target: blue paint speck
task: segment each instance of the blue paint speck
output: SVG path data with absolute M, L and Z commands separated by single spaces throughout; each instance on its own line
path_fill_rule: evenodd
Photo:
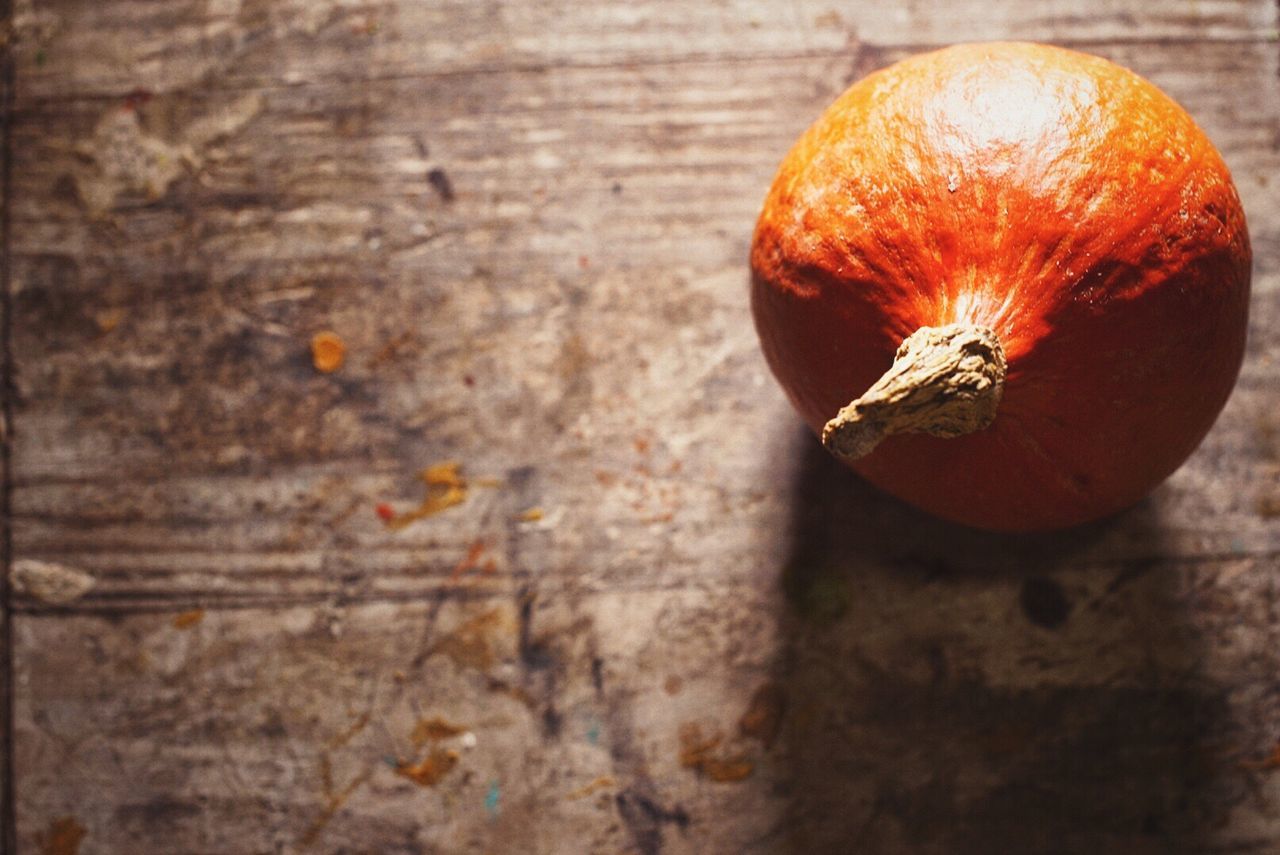
M 490 815 L 495 816 L 500 812 L 500 801 L 501 795 L 499 782 L 495 779 L 491 783 L 484 800 L 484 804 L 486 809 Z
M 600 734 L 600 727 L 598 723 L 593 722 L 588 730 L 586 734 L 587 738 L 592 745 L 598 745 Z

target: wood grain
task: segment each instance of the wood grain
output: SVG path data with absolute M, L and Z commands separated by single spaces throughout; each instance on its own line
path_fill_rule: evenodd
M 10 279 L 15 380 L 12 491 L 13 557 L 58 562 L 93 574 L 94 589 L 70 605 L 13 597 L 18 838 L 33 853 L 69 818 L 85 831 L 81 851 L 676 852 L 840 852 L 855 838 L 867 853 L 988 853 L 993 838 L 1020 852 L 1271 852 L 1280 842 L 1270 751 L 1280 738 L 1274 572 L 1280 567 L 1280 144 L 1278 10 L 1270 2 L 925 4 L 627 3 L 302 2 L 18 2 Z M 789 143 L 850 80 L 921 48 L 974 38 L 1031 38 L 1076 45 L 1135 68 L 1184 104 L 1223 151 L 1244 199 L 1257 259 L 1251 337 L 1241 381 L 1220 421 L 1191 461 L 1137 509 L 1080 531 L 1022 539 L 983 535 L 921 517 L 830 464 L 799 426 L 760 358 L 746 303 L 746 246 L 764 189 Z M 424 466 L 454 460 L 469 483 L 466 502 L 394 531 L 378 515 L 419 506 Z M 331 375 L 312 367 L 309 339 L 327 328 L 346 341 L 346 363 Z M 413 740 L 437 719 L 470 733 Z
M 460 0 L 204 0 L 157 3 L 140 0 L 53 0 L 39 3 L 18 1 L 15 21 L 21 93 L 28 98 L 121 95 L 132 91 L 292 85 L 337 80 L 361 82 L 388 77 L 455 76 L 517 69 L 544 71 L 571 65 L 623 67 L 691 61 L 749 61 L 778 56 L 848 54 L 860 44 L 914 46 L 1006 38 L 1103 45 L 1113 42 L 1182 43 L 1275 41 L 1275 9 L 1264 0 L 1214 0 L 1210 2 L 1155 4 L 1126 0 L 1083 7 L 1069 0 L 1004 4 L 903 4 L 888 10 L 868 4 L 739 0 L 690 5 L 676 0 L 643 0 L 626 4 L 533 2 L 514 4 Z
M 357 586 L 365 595 L 437 584 L 478 537 L 501 549 L 513 519 L 528 506 L 544 505 L 568 521 L 545 532 L 554 565 L 577 575 L 584 551 L 607 587 L 658 561 L 681 525 L 698 525 L 703 536 L 682 538 L 754 576 L 764 568 L 747 533 L 768 527 L 785 502 L 763 486 L 784 480 L 789 462 L 757 451 L 791 422 L 759 359 L 743 295 L 745 240 L 776 156 L 841 82 L 814 86 L 808 59 L 742 65 L 736 98 L 725 99 L 715 64 L 680 64 L 661 70 L 569 69 L 544 80 L 530 74 L 486 75 L 487 113 L 457 119 L 452 104 L 414 99 L 409 82 L 298 87 L 243 103 L 243 96 L 159 97 L 134 108 L 90 100 L 20 112 L 15 278 L 22 404 L 14 520 L 22 553 L 91 567 L 103 577 L 97 597 L 314 597 Z M 1275 70 L 1274 50 L 1259 44 L 1252 65 L 1241 65 L 1239 45 L 1208 45 L 1201 53 L 1218 80 L 1235 73 L 1240 104 L 1222 103 L 1221 88 L 1181 75 L 1183 47 L 1145 50 L 1145 70 L 1195 109 L 1226 153 L 1249 204 L 1259 259 L 1259 313 L 1273 312 L 1276 207 L 1264 184 L 1280 163 L 1269 137 L 1229 116 L 1245 113 L 1247 94 Z M 125 115 L 137 134 L 179 139 L 220 110 L 249 118 L 153 202 L 125 199 L 99 220 L 85 215 L 77 187 L 100 180 L 74 150 L 101 123 Z M 380 501 L 408 508 L 420 497 L 417 469 L 456 457 L 471 475 L 505 482 L 475 491 L 463 525 L 448 515 L 388 534 L 373 512 Z M 1188 507 L 1170 525 L 1218 556 L 1237 536 L 1260 552 L 1277 548 L 1274 529 L 1261 520 L 1212 536 L 1199 532 L 1200 507 Z M 314 330 L 339 329 L 352 355 L 339 375 L 317 375 L 306 346 Z M 1274 375 L 1251 361 L 1237 398 L 1244 409 L 1265 409 Z M 1254 426 L 1226 418 L 1216 431 L 1228 448 L 1248 446 Z M 603 531 L 621 526 L 632 561 L 611 559 Z M 450 176 L 455 199 L 446 202 L 427 176 L 438 168 Z M 1265 319 L 1256 323 L 1255 348 L 1275 348 Z M 787 102 L 787 90 L 814 91 L 804 104 Z M 742 533 L 721 539 L 719 524 Z

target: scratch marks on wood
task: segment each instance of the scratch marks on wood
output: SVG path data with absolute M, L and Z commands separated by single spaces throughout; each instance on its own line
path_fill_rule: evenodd
M 610 777 L 626 785 L 615 795 L 614 804 L 635 847 L 644 855 L 659 855 L 663 847 L 665 826 L 673 825 L 683 833 L 690 827 L 690 816 L 681 805 L 664 806 L 635 731 L 633 706 L 629 695 L 623 690 L 605 694 L 605 728 L 614 774 Z
M 560 736 L 564 719 L 556 706 L 557 687 L 562 679 L 563 664 L 556 655 L 549 642 L 535 636 L 533 626 L 536 596 L 530 587 L 520 589 L 517 597 L 519 612 L 518 648 L 519 660 L 523 668 L 523 683 L 525 692 L 539 705 L 544 737 L 554 740 Z
M 592 656 L 591 663 L 591 677 L 592 683 L 597 699 L 603 698 L 604 694 L 604 660 L 598 656 Z

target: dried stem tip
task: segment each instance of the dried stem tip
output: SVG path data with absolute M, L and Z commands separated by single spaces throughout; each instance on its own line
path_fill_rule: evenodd
M 915 432 L 950 438 L 982 430 L 993 422 L 1002 393 L 1007 366 L 998 336 L 988 328 L 964 324 L 953 324 L 941 327 L 922 327 L 903 341 L 889 370 L 862 396 L 845 407 L 823 428 L 822 444 L 837 457 L 850 460 L 866 456 L 886 437 L 896 433 Z

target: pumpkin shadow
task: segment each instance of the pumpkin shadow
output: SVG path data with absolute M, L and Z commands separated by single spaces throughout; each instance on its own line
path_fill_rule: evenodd
M 1165 853 L 1201 851 L 1216 820 L 1212 806 L 1227 804 L 1209 761 L 1209 739 L 1225 731 L 1226 703 L 1194 681 L 1200 650 L 1172 594 L 1160 525 L 1158 503 L 1149 501 L 1111 520 L 1065 532 L 1025 537 L 984 533 L 935 520 L 884 495 L 831 461 L 807 433 L 793 444 L 794 477 L 789 553 L 782 579 L 781 645 L 775 677 L 788 701 L 779 741 L 786 807 L 775 850 L 810 853 L 985 855 L 992 853 Z

